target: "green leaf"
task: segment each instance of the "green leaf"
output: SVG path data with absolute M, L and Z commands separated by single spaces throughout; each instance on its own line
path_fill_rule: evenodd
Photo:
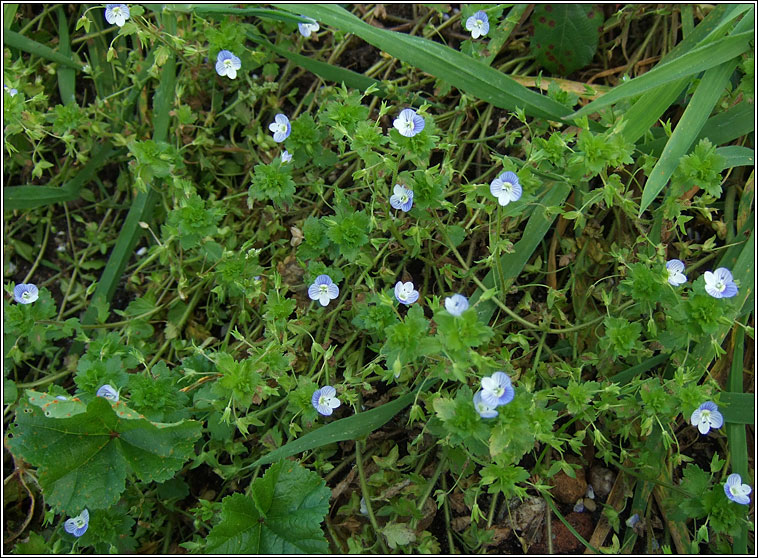
M 737 65 L 738 60 L 736 58 L 717 67 L 709 69 L 704 75 L 667 144 L 660 158 L 651 172 L 643 191 L 640 204 L 639 215 L 643 213 L 668 182 L 678 165 L 680 160 L 687 152 L 692 143 L 695 136 L 704 125 L 714 106 L 721 96 L 728 81 Z
M 78 70 L 82 70 L 82 64 L 76 62 L 71 57 L 55 51 L 46 46 L 9 29 L 5 28 L 3 31 L 3 40 L 4 46 L 15 48 L 28 53 L 62 65 L 62 66 Z
M 222 502 L 221 521 L 209 532 L 207 551 L 224 554 L 312 554 L 328 552 L 328 546 L 320 526 L 328 510 L 331 493 L 319 475 L 294 462 L 282 461 L 271 466 L 262 477 L 252 482 L 252 499 L 240 493 L 225 497 Z
M 566 76 L 588 64 L 592 59 L 596 51 L 598 42 L 598 30 L 603 26 L 603 13 L 597 6 L 574 4 L 540 4 L 535 7 L 531 20 L 534 25 L 534 31 L 530 44 L 531 51 L 539 63 L 553 74 Z
M 529 115 L 556 120 L 569 113 L 570 109 L 551 99 L 528 89 L 503 73 L 446 46 L 423 38 L 377 28 L 364 22 L 338 5 L 292 4 L 273 4 L 279 8 L 316 19 L 323 26 L 328 25 L 347 33 L 353 33 L 367 42 L 395 57 L 451 84 L 467 94 L 476 97 L 503 109 L 512 110 L 520 107 Z
M 16 422 L 10 429 L 12 436 L 8 441 L 11 451 L 38 468 L 39 481 L 44 493 L 46 503 L 60 511 L 73 515 L 79 513 L 85 507 L 91 510 L 107 508 L 116 503 L 124 490 L 127 473 L 132 473 L 140 480 L 162 482 L 172 477 L 193 453 L 193 445 L 201 433 L 201 424 L 195 421 L 185 421 L 174 424 L 153 423 L 141 418 L 121 402 L 114 404 L 98 396 L 88 404 L 85 411 L 67 418 L 49 418 L 42 407 L 50 401 L 41 394 L 27 390 L 29 401 L 21 404 L 16 415 Z
M 419 389 L 398 398 L 391 402 L 365 412 L 332 422 L 295 440 L 289 442 L 283 446 L 272 451 L 252 463 L 249 467 L 255 467 L 273 462 L 301 452 L 344 440 L 354 440 L 366 435 L 381 427 L 404 408 L 413 402 L 418 395 Z M 436 383 L 436 379 L 427 383 L 427 389 Z
M 622 99 L 638 95 L 664 84 L 686 77 L 694 75 L 734 59 L 747 50 L 754 35 L 753 32 L 742 32 L 696 48 L 670 62 L 659 64 L 653 69 L 638 77 L 619 85 L 566 118 L 570 120 L 597 112 L 600 108 L 608 106 Z
M 389 547 L 394 550 L 399 546 L 404 546 L 416 540 L 416 536 L 414 531 L 405 525 L 391 522 L 383 527 L 381 531 L 385 538 Z

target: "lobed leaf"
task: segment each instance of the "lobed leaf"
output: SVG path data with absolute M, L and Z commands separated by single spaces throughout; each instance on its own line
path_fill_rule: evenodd
M 234 494 L 223 498 L 220 522 L 212 528 L 207 539 L 207 551 L 225 554 L 306 554 L 327 553 L 328 546 L 320 526 L 329 508 L 330 491 L 317 473 L 309 471 L 296 462 L 281 461 L 272 465 L 261 478 L 254 480 L 251 487 L 252 498 L 241 494 Z
M 80 407 L 73 408 L 72 416 L 65 418 L 53 418 L 59 408 L 44 395 L 28 390 L 28 400 L 21 403 L 16 415 L 16 423 L 9 429 L 12 435 L 7 442 L 11 451 L 38 468 L 40 485 L 45 495 L 46 502 L 58 510 L 74 515 L 84 508 L 93 509 L 107 508 L 116 503 L 124 490 L 127 473 L 134 473 L 139 480 L 162 482 L 172 477 L 193 454 L 193 445 L 201 433 L 201 424 L 195 421 L 184 421 L 173 424 L 153 423 L 141 417 L 123 405 L 117 408 L 104 398 L 97 397 L 88 404 L 85 412 L 78 412 Z

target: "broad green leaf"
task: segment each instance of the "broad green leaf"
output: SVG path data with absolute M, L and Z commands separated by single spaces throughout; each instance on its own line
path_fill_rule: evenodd
M 642 94 L 661 85 L 686 77 L 694 75 L 734 59 L 747 50 L 754 35 L 753 32 L 745 31 L 696 48 L 670 62 L 658 65 L 647 73 L 615 87 L 610 91 L 586 105 L 566 118 L 570 120 L 593 113 L 622 99 Z
M 289 443 L 268 453 L 249 466 L 254 467 L 274 462 L 292 455 L 333 443 L 345 440 L 355 440 L 372 432 L 382 426 L 403 409 L 414 401 L 420 388 L 390 402 L 365 412 L 360 413 L 332 422 Z M 427 389 L 437 381 L 431 381 L 425 384 Z
M 272 465 L 261 478 L 254 480 L 251 487 L 252 498 L 239 493 L 223 498 L 220 522 L 212 528 L 207 538 L 207 551 L 224 554 L 315 554 L 328 552 L 328 546 L 320 526 L 329 508 L 330 491 L 317 473 L 307 470 L 296 462 L 282 461 Z
M 742 166 L 755 167 L 755 154 L 753 149 L 741 146 L 727 146 L 717 148 L 715 153 L 724 158 L 724 169 Z
M 62 102 L 66 105 L 75 104 L 75 72 L 72 68 L 62 67 L 57 70 L 59 91 Z M 67 57 L 71 57 L 72 53 L 69 36 L 67 19 L 61 6 L 56 7 L 56 13 L 58 17 L 58 37 L 61 54 Z
M 539 63 L 553 74 L 565 76 L 586 66 L 592 59 L 596 51 L 598 42 L 598 30 L 602 27 L 604 20 L 602 11 L 598 6 L 586 4 L 540 4 L 535 7 L 531 20 L 534 26 L 534 31 L 529 47 Z
M 377 28 L 364 22 L 338 5 L 292 4 L 273 4 L 284 10 L 314 18 L 323 26 L 327 25 L 348 33 L 353 33 L 367 42 L 395 57 L 453 85 L 465 93 L 507 110 L 522 108 L 528 115 L 558 120 L 571 110 L 550 98 L 531 91 L 503 73 L 446 46 L 423 38 Z
M 139 480 L 161 482 L 171 478 L 193 454 L 193 445 L 201 433 L 201 424 L 195 421 L 185 421 L 174 424 L 153 423 L 141 418 L 121 418 L 107 399 L 97 397 L 87 405 L 86 410 L 67 418 L 53 418 L 46 416 L 43 406 L 50 402 L 40 394 L 28 391 L 31 403 L 25 401 L 19 406 L 8 443 L 12 452 L 38 468 L 39 480 L 47 503 L 58 510 L 72 515 L 77 514 L 85 507 L 91 510 L 109 507 L 117 502 L 124 489 L 127 474 L 132 472 Z M 125 407 L 121 411 L 129 415 L 134 412 Z

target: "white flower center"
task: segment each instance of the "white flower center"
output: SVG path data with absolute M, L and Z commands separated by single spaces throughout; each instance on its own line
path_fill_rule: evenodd
M 328 294 L 328 286 L 324 284 L 323 284 L 319 286 L 319 290 L 321 294 Z
M 502 386 L 497 386 L 493 391 L 494 394 L 499 398 L 503 395 L 505 390 L 504 389 Z
M 22 297 L 24 300 L 28 300 L 30 297 L 31 299 L 31 295 L 28 291 L 24 291 L 23 295 L 22 293 Z
M 329 402 L 330 398 L 324 395 L 321 395 L 318 400 L 319 406 L 329 406 Z
M 112 8 L 112 12 L 114 16 L 119 17 L 121 16 L 122 11 L 120 7 L 117 6 Z
M 711 421 L 711 412 L 707 410 L 702 410 L 701 413 L 701 422 L 706 422 L 710 423 Z
M 715 283 L 714 288 L 720 292 L 722 292 L 725 290 L 726 286 L 724 282 L 720 280 L 719 280 Z
M 408 201 L 408 197 L 405 193 L 401 193 L 399 197 L 400 202 L 404 204 L 405 203 Z
M 79 528 L 83 527 L 85 524 L 84 518 L 78 517 L 74 519 L 74 520 L 76 527 Z
M 224 59 L 224 64 L 225 68 L 230 69 L 231 69 L 233 64 L 231 59 L 226 59 L 225 61 Z
M 477 18 L 474 23 L 474 27 L 479 30 L 481 31 L 484 25 L 484 24 L 483 20 Z
M 278 127 L 278 131 L 281 133 L 286 133 L 287 129 L 287 128 L 286 124 L 279 124 Z
M 404 127 L 407 132 L 412 132 L 414 128 L 414 125 L 412 120 L 406 120 L 402 123 Z

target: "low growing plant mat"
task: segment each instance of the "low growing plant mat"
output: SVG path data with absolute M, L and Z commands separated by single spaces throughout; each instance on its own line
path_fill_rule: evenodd
M 755 405 L 754 6 L 750 4 L 145 4 L 3 4 L 3 281 L 4 552 L 10 554 L 754 554 Z

